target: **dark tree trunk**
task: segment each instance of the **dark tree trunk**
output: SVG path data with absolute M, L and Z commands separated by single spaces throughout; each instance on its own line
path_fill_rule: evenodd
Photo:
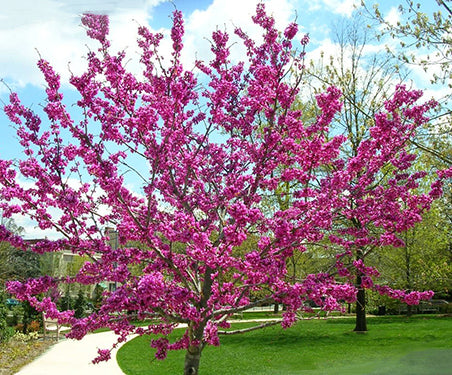
M 411 305 L 407 305 L 407 316 L 410 317 L 413 315 L 413 306 Z
M 273 313 L 276 314 L 279 312 L 279 303 L 275 303 L 274 305 L 274 309 Z
M 185 358 L 184 371 L 184 375 L 198 375 L 200 361 L 201 355 L 201 349 L 199 346 L 195 347 L 191 346 L 187 350 Z
M 406 231 L 405 236 L 405 256 L 406 278 L 406 284 L 405 289 L 408 291 L 412 290 L 411 273 L 411 244 L 415 241 L 411 240 L 410 242 L 409 234 L 411 232 L 413 240 L 415 236 L 415 228 L 411 231 Z M 410 317 L 413 315 L 413 309 L 411 305 L 407 305 L 407 316 Z
M 367 332 L 366 306 L 366 300 L 365 289 L 361 285 L 361 279 L 362 275 L 360 273 L 357 277 L 357 286 L 358 288 L 356 304 L 356 325 L 354 331 L 357 332 Z

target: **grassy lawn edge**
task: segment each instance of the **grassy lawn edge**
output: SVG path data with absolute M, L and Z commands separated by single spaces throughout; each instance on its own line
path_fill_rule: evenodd
M 242 335 L 221 336 L 221 347 L 208 347 L 204 350 L 200 368 L 200 375 L 230 375 L 234 374 L 259 375 L 283 375 L 301 374 L 310 375 L 331 374 L 382 375 L 390 373 L 397 375 L 450 375 L 452 366 L 452 317 L 441 317 L 429 315 L 408 318 L 391 316 L 369 318 L 369 333 L 362 335 L 358 335 L 352 331 L 354 327 L 354 319 L 305 320 L 286 330 L 278 326 L 272 327 Z M 154 351 L 149 345 L 151 338 L 146 336 L 133 339 L 119 350 L 117 356 L 118 365 L 126 375 L 137 375 L 182 374 L 184 351 L 170 352 L 166 361 L 153 360 Z M 251 323 L 234 323 L 235 327 L 245 327 Z M 172 342 L 182 330 L 178 330 L 169 338 Z

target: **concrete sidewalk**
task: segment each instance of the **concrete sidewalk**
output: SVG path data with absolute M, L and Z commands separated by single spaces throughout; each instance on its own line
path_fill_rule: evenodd
M 105 374 L 112 375 L 123 375 L 116 361 L 116 353 L 118 348 L 112 352 L 112 358 L 107 362 L 102 362 L 98 364 L 92 364 L 92 360 L 97 356 L 97 349 L 109 349 L 116 340 L 116 335 L 111 332 L 102 332 L 104 333 L 90 334 L 84 337 L 81 341 L 64 339 L 54 345 L 42 355 L 20 370 L 16 375 L 101 375 Z

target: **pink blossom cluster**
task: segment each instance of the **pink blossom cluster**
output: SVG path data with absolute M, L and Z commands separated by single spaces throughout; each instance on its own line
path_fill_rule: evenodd
M 387 286 L 383 286 L 375 285 L 375 289 L 382 295 L 388 296 L 392 298 L 397 299 L 409 305 L 417 305 L 422 300 L 429 300 L 433 297 L 434 293 L 433 291 L 426 291 L 422 292 L 416 291 L 407 292 L 402 290 L 393 289 Z
M 353 263 L 354 267 L 361 273 L 364 275 L 370 276 L 379 277 L 380 275 L 379 271 L 376 268 L 372 267 L 366 267 L 362 259 L 357 259 L 359 260 L 353 261 Z
M 72 325 L 69 337 L 79 339 L 99 327 L 110 327 L 122 343 L 130 333 L 162 335 L 151 344 L 160 360 L 168 351 L 219 344 L 218 327 L 227 326 L 226 317 L 260 304 L 279 302 L 287 307 L 282 323 L 285 328 L 296 322 L 298 312 L 306 310 L 305 302 L 310 299 L 326 310 L 342 309 L 342 303 L 355 301 L 357 290 L 350 276 L 361 272 L 363 286 L 370 289 L 379 272 L 365 264 L 365 257 L 356 257 L 368 247 L 404 245 L 397 234 L 413 226 L 441 193 L 441 181 L 435 182 L 429 195 L 416 191 L 425 174 L 409 172 L 415 157 L 408 152 L 407 143 L 417 127 L 427 121 L 426 113 L 434 104 L 416 105 L 421 93 L 400 86 L 376 119 L 369 138 L 362 142 L 354 157 L 346 158 L 341 151 L 348 140 L 342 135 L 329 136 L 334 116 L 342 109 L 340 89 L 333 87 L 316 97 L 320 115 L 309 123 L 302 122 L 302 113 L 295 105 L 302 82 L 303 61 L 308 35 L 297 42 L 298 25 L 290 23 L 283 33 L 276 30 L 274 19 L 266 13 L 264 3 L 259 3 L 253 20 L 263 31 L 262 44 L 250 38 L 242 29 L 235 30 L 246 48 L 245 62 L 231 62 L 228 33 L 218 30 L 212 34 L 212 61 L 196 61 L 196 73 L 181 66 L 184 26 L 182 13 L 175 11 L 171 33 L 172 57 L 168 65 L 159 51 L 162 36 L 142 27 L 138 30 L 143 78 L 128 72 L 124 52 L 113 54 L 108 37 L 108 17 L 89 14 L 81 18 L 89 36 L 101 43 L 100 49 L 87 53 L 87 71 L 69 80 L 81 96 L 76 104 L 80 112 L 71 117 L 61 92 L 60 77 L 43 58 L 37 63 L 47 83 L 45 112 L 46 121 L 22 104 L 15 93 L 4 110 L 15 127 L 25 157 L 17 163 L 0 160 L 0 207 L 5 215 L 22 214 L 36 221 L 42 230 L 50 228 L 61 234 L 61 240 L 44 240 L 30 245 L 0 226 L 0 239 L 24 250 L 28 248 L 39 253 L 64 250 L 90 258 L 74 276 L 57 280 L 47 277 L 7 285 L 10 292 Z M 94 285 L 105 281 L 116 282 L 117 290 L 104 293 L 101 308 L 87 317 L 77 320 L 71 312 L 57 312 L 49 294 L 58 284 L 75 283 Z M 340 277 L 322 272 L 297 281 L 289 274 L 288 261 L 296 252 L 305 252 L 308 244 L 328 242 L 345 250 L 336 260 Z M 407 294 L 377 287 L 387 295 L 409 301 L 427 297 L 430 293 Z M 180 322 L 188 327 L 179 339 L 170 344 L 167 337 Z M 381 172 L 389 164 L 393 173 L 385 184 L 375 184 Z M 265 203 L 272 198 L 287 199 L 287 206 L 268 208 Z M 110 350 L 100 350 L 96 362 L 110 358 Z M 136 327 L 132 321 L 150 319 L 148 327 Z M 18 179 L 25 178 L 33 183 L 22 186 Z M 440 178 L 450 177 L 450 170 L 439 173 Z M 107 228 L 114 228 L 115 244 Z M 281 194 L 281 186 L 293 189 Z M 139 192 L 130 186 L 142 186 Z
M 108 16 L 104 15 L 89 14 L 85 14 L 82 18 L 82 23 L 87 29 L 87 35 L 91 38 L 97 40 L 103 44 L 106 43 L 106 39 L 109 32 L 109 20 Z

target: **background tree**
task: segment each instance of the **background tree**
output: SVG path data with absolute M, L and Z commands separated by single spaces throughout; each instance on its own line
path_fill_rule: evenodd
M 438 66 L 440 69 L 431 69 L 431 76 L 432 82 L 450 85 L 451 53 L 452 41 L 449 35 L 452 25 L 452 11 L 449 4 L 451 0 L 436 0 L 437 5 L 436 10 L 431 13 L 421 3 L 417 3 L 411 0 L 403 0 L 398 7 L 398 11 L 400 15 L 400 19 L 394 23 L 384 18 L 377 3 L 373 7 L 373 9 L 369 9 L 363 1 L 362 5 L 369 15 L 378 20 L 380 24 L 384 25 L 384 33 L 388 33 L 391 37 L 399 39 L 400 47 L 405 48 L 405 52 L 398 50 L 392 50 L 392 52 L 407 63 L 429 67 Z M 421 54 L 425 50 L 430 52 L 427 54 Z M 418 53 L 414 52 L 418 49 Z
M 12 335 L 14 331 L 13 330 L 12 328 L 8 327 L 7 318 L 6 294 L 3 287 L 1 287 L 0 290 L 0 343 L 7 341 Z
M 422 4 L 409 1 L 404 1 L 399 5 L 400 21 L 395 24 L 387 22 L 383 17 L 378 7 L 374 7 L 373 14 L 368 8 L 368 13 L 373 15 L 384 27 L 383 34 L 388 34 L 393 38 L 400 40 L 399 49 L 395 47 L 390 51 L 401 60 L 415 66 L 420 66 L 430 78 L 432 85 L 444 85 L 450 89 L 452 73 L 451 56 L 452 41 L 450 35 L 452 28 L 452 14 L 450 1 L 444 0 L 436 0 L 437 8 L 431 13 L 426 10 Z M 436 251 L 438 262 L 432 262 L 426 269 L 432 270 L 436 275 L 425 275 L 426 279 L 438 281 L 439 285 L 434 286 L 444 296 L 444 291 L 450 288 L 443 284 L 450 283 L 450 274 L 446 273 L 450 270 L 452 242 L 451 234 L 452 224 L 452 198 L 449 180 L 442 198 L 436 205 L 434 213 L 428 215 L 426 223 L 431 223 L 430 229 L 426 229 L 424 224 L 420 226 L 420 230 L 411 231 L 411 235 L 421 241 L 420 234 L 437 234 L 436 240 L 431 239 L 429 246 L 423 247 Z M 421 128 L 416 138 L 411 141 L 422 153 L 426 163 L 431 165 L 430 170 L 438 168 L 446 168 L 452 166 L 452 125 L 450 113 L 450 90 L 445 93 L 444 98 L 438 98 L 440 103 L 438 107 L 434 125 L 426 128 Z M 432 253 L 428 253 L 422 258 L 427 261 L 432 258 Z
M 23 281 L 29 278 L 41 276 L 40 259 L 39 255 L 30 251 L 24 251 L 20 249 L 16 249 L 7 242 L 0 242 L 0 281 L 2 288 L 7 280 L 21 280 Z M 23 233 L 23 229 L 15 224 L 14 220 L 1 216 L 0 217 L 0 225 L 2 225 L 14 234 L 19 235 Z
M 322 53 L 320 61 L 311 60 L 305 76 L 314 95 L 330 86 L 337 86 L 343 92 L 343 110 L 337 114 L 330 129 L 330 135 L 343 134 L 347 139 L 341 146 L 341 152 L 348 158 L 356 158 L 361 147 L 366 144 L 371 137 L 370 131 L 375 124 L 375 115 L 382 111 L 386 99 L 391 96 L 397 85 L 406 80 L 407 74 L 398 62 L 384 51 L 375 52 L 375 38 L 363 21 L 365 20 L 361 13 L 355 12 L 352 19 L 334 26 L 334 41 L 339 53 L 326 56 Z M 355 228 L 356 232 L 364 231 L 369 235 L 378 237 L 381 229 L 373 225 L 372 221 L 354 216 L 339 216 L 334 226 L 331 234 L 342 238 L 346 235 L 351 240 L 354 235 L 350 236 L 350 226 Z M 362 284 L 363 274 L 358 268 L 355 283 L 359 289 L 355 306 L 356 316 L 355 332 L 367 331 L 366 312 L 366 300 L 365 289 Z M 363 193 L 358 181 L 362 176 L 358 174 L 353 184 L 349 189 L 349 210 L 354 211 L 359 203 L 366 204 L 360 197 Z M 394 171 L 388 166 L 384 166 L 378 174 L 374 176 L 375 182 L 369 189 L 381 189 L 388 181 Z M 366 245 L 360 244 L 355 252 L 356 261 L 362 261 L 367 256 L 376 251 L 381 251 L 371 242 Z M 343 247 L 337 244 L 330 246 L 329 259 L 334 261 L 337 255 L 342 253 Z M 313 97 L 310 102 L 312 107 L 314 102 Z
M 451 233 L 452 229 L 450 211 L 451 202 L 450 191 L 450 182 L 444 186 L 444 195 L 434 203 L 431 210 L 423 215 L 423 220 L 401 235 L 405 245 L 397 250 L 392 248 L 382 249 L 381 253 L 372 255 L 386 282 L 394 287 L 414 290 L 424 288 L 433 290 L 438 298 L 450 298 L 452 260 L 450 251 Z M 432 158 L 429 152 L 417 151 L 419 157 L 413 169 L 432 171 L 436 168 L 432 165 L 438 165 L 439 161 Z M 428 184 L 423 183 L 418 189 L 428 189 Z M 411 313 L 411 306 L 408 306 L 408 313 Z M 433 171 L 428 177 L 433 177 Z
M 425 289 L 423 288 L 434 290 L 436 294 L 443 298 L 448 296 L 451 285 L 451 271 L 450 254 L 448 254 L 448 237 L 450 234 L 447 227 L 441 225 L 442 221 L 439 215 L 438 207 L 434 207 L 430 212 L 424 215 L 423 221 L 404 233 L 403 237 L 405 245 L 397 251 L 390 249 L 382 255 L 385 258 L 380 260 L 380 269 L 383 275 L 392 279 L 387 282 L 394 287 L 410 290 Z
M 44 128 L 40 117 L 23 105 L 14 93 L 4 110 L 16 127 L 25 158 L 17 163 L 0 161 L 0 204 L 6 216 L 20 213 L 33 218 L 41 229 L 53 228 L 61 234 L 61 240 L 42 240 L 30 246 L 37 253 L 67 250 L 90 258 L 74 277 L 54 278 L 47 276 L 24 283 L 11 281 L 7 286 L 16 296 L 73 328 L 68 336 L 80 339 L 88 332 L 106 326 L 118 334 L 120 343 L 130 334 L 161 334 L 151 342 L 159 359 L 164 359 L 168 350 L 186 350 L 184 374 L 197 374 L 202 350 L 207 345 L 219 345 L 219 337 L 231 314 L 265 303 L 283 303 L 286 307 L 280 323 L 286 328 L 295 322 L 306 300 L 313 300 L 325 311 L 340 309 L 342 301 L 355 301 L 356 289 L 346 273 L 358 268 L 365 276 L 369 288 L 377 273 L 362 262 L 352 262 L 347 269 L 340 267 L 341 281 L 324 272 L 296 280 L 288 276 L 287 262 L 294 252 L 305 251 L 305 244 L 322 242 L 339 216 L 363 218 L 382 229 L 378 238 L 350 226 L 348 234 L 357 237 L 342 256 L 354 258 L 356 243 L 387 245 L 399 242 L 396 233 L 413 226 L 441 191 L 441 181 L 436 181 L 429 195 L 415 192 L 423 173 L 403 174 L 413 159 L 404 149 L 415 128 L 425 123 L 430 105 L 415 105 L 422 93 L 408 91 L 401 85 L 376 118 L 368 140 L 360 144 L 353 158 L 340 153 L 345 136 L 330 136 L 329 125 L 341 107 L 339 90 L 333 86 L 316 98 L 320 113 L 313 123 L 304 124 L 294 105 L 302 79 L 290 74 L 303 68 L 303 50 L 295 52 L 292 44 L 299 28 L 291 23 L 281 34 L 274 28 L 274 19 L 266 14 L 263 3 L 258 5 L 253 21 L 263 29 L 262 41 L 256 42 L 239 29 L 234 32 L 242 39 L 248 61 L 234 64 L 229 59 L 228 34 L 218 30 L 212 36 L 213 59 L 208 63 L 196 61 L 200 79 L 181 65 L 183 22 L 181 12 L 174 12 L 171 61 L 166 62 L 158 52 L 162 36 L 139 27 L 139 44 L 142 49 L 143 76 L 133 76 L 123 65 L 125 53 L 111 54 L 107 16 L 85 15 L 82 19 L 89 36 L 100 43 L 99 50 L 88 52 L 88 71 L 69 80 L 81 95 L 77 105 L 85 116 L 80 122 L 74 121 L 64 105 L 58 76 L 44 59 L 38 62 L 47 83 L 47 104 L 43 107 L 50 124 Z M 70 311 L 59 312 L 50 298 L 38 298 L 57 285 L 66 283 L 95 284 L 105 281 L 117 283 L 117 289 L 105 293 L 99 310 L 79 320 Z M 261 204 L 263 196 L 272 195 L 283 181 L 302 186 L 294 192 L 289 206 L 267 215 Z M 412 304 L 431 297 L 431 292 L 406 292 L 379 285 L 378 291 Z M 392 165 L 394 183 L 387 189 L 372 189 L 386 165 Z M 28 247 L 22 239 L 0 226 L 0 239 L 22 249 Z M 181 322 L 187 327 L 175 342 L 169 342 L 168 336 Z M 120 246 L 111 246 L 107 227 L 115 229 Z M 244 251 L 236 251 L 247 239 L 258 238 L 257 244 Z M 127 178 L 132 175 L 140 180 L 141 191 L 133 191 Z M 110 359 L 110 350 L 101 349 L 97 361 Z M 358 206 L 349 208 L 349 195 L 353 189 Z M 134 320 L 151 319 L 147 326 L 135 326 Z M 130 266 L 143 265 L 141 274 L 131 273 Z M 17 176 L 35 183 L 23 188 Z M 344 236 L 335 241 L 346 248 L 348 239 Z M 281 164 L 285 166 L 283 173 L 274 173 Z M 264 327 L 259 324 L 244 331 Z M 302 49 L 308 39 L 302 38 Z
M 28 279 L 37 277 L 41 275 L 40 262 L 39 255 L 27 249 L 16 248 L 7 242 L 0 242 L 0 295 L 5 298 L 4 289 L 5 283 L 9 280 L 19 280 L 24 281 Z M 37 311 L 27 302 L 23 302 L 21 310 L 22 333 L 28 333 L 28 328 L 30 323 L 37 318 Z M 1 224 L 11 232 L 17 235 L 23 233 L 23 228 L 19 227 L 12 219 L 1 216 L 0 219 Z M 4 334 L 6 339 L 8 330 L 5 326 Z
M 74 303 L 74 316 L 77 318 L 81 318 L 85 316 L 85 313 L 88 306 L 88 301 L 84 292 L 82 286 L 80 286 L 78 294 L 77 293 L 77 298 Z
M 429 77 L 432 84 L 438 88 L 451 87 L 452 67 L 451 63 L 452 41 L 450 35 L 452 28 L 452 8 L 449 0 L 436 0 L 436 10 L 430 13 L 422 3 L 406 0 L 401 2 L 398 8 L 400 19 L 395 23 L 385 19 L 377 3 L 371 10 L 363 1 L 362 6 L 370 18 L 379 22 L 384 27 L 378 36 L 384 42 L 384 36 L 388 35 L 398 43 L 387 43 L 387 50 L 402 62 L 414 68 L 418 67 L 424 69 L 425 75 Z M 440 103 L 436 110 L 435 126 L 422 129 L 418 133 L 417 137 L 410 141 L 419 149 L 428 153 L 435 158 L 445 163 L 450 167 L 452 163 L 450 142 L 452 131 L 450 104 L 450 90 L 444 93 L 442 97 L 435 98 Z M 428 6 L 432 6 L 432 1 Z

